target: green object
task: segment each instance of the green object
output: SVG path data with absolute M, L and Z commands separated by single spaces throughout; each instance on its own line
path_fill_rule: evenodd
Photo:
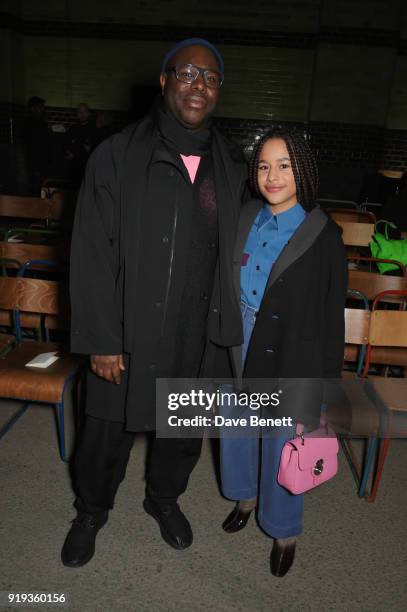
M 373 257 L 383 259 L 391 259 L 399 262 L 406 266 L 407 266 L 407 239 L 396 240 L 396 239 L 388 239 L 388 226 L 395 228 L 397 227 L 391 222 L 381 220 L 376 223 L 376 230 L 369 245 Z M 400 268 L 397 265 L 389 263 L 377 263 L 380 274 L 390 271 Z M 380 223 L 385 225 L 385 235 L 377 231 L 377 225 Z

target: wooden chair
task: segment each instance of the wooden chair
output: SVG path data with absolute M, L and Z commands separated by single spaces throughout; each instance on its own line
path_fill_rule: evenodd
M 26 197 L 7 195 L 0 195 L 0 217 L 6 217 L 43 220 L 46 221 L 49 217 L 51 204 L 50 200 L 37 197 Z
M 55 408 L 57 419 L 60 454 L 63 460 L 67 459 L 65 437 L 65 400 L 79 373 L 81 362 L 72 356 L 58 343 L 27 341 L 19 344 L 0 360 L 0 397 L 19 401 L 24 403 L 0 431 L 0 439 L 8 432 L 27 409 L 30 403 L 42 403 L 49 404 Z M 17 327 L 19 327 L 19 318 L 22 313 L 53 315 L 55 317 L 68 318 L 68 301 L 65 288 L 59 282 L 24 278 L 19 278 L 0 278 L 0 308 L 9 310 L 15 313 Z M 39 354 L 56 351 L 60 357 L 55 363 L 45 369 L 27 367 L 25 364 Z
M 369 301 L 374 300 L 376 296 L 384 291 L 400 291 L 407 290 L 407 276 L 382 275 L 377 272 L 371 272 L 359 269 L 355 270 L 352 269 L 348 271 L 348 285 L 349 289 L 360 291 L 366 296 Z M 387 299 L 390 302 L 394 302 L 398 299 L 393 295 L 388 294 Z
M 363 271 L 370 272 L 378 272 L 377 263 L 391 263 L 397 268 L 393 270 L 391 276 L 403 276 L 407 277 L 407 267 L 403 263 L 396 260 L 387 259 L 381 258 L 377 258 L 370 256 L 362 256 L 358 254 L 348 254 L 347 256 L 349 269 L 359 269 Z M 385 277 L 389 276 L 387 273 Z
M 380 169 L 377 173 L 388 178 L 396 179 L 400 179 L 403 175 L 403 171 Z
M 324 198 L 317 198 L 317 202 L 320 206 L 326 210 L 333 207 L 336 208 L 351 209 L 358 210 L 359 206 L 356 202 L 347 200 L 336 199 Z
M 33 261 L 43 260 L 52 261 L 56 263 L 58 269 L 64 270 L 67 266 L 69 257 L 69 251 L 65 245 L 61 246 L 57 245 L 47 245 L 23 243 L 0 242 L 0 257 L 18 262 L 20 266 L 29 261 Z M 47 270 L 47 264 L 37 264 L 31 267 L 32 270 Z
M 348 285 L 349 289 L 359 291 L 370 301 L 375 300 L 376 296 L 385 292 L 382 301 L 392 304 L 398 304 L 401 306 L 403 303 L 394 292 L 403 291 L 407 291 L 407 276 L 382 275 L 375 272 L 369 272 L 365 270 L 349 270 L 348 277 Z M 373 346 L 371 349 L 371 359 L 373 363 L 386 366 L 389 365 L 407 367 L 407 355 L 405 351 L 400 351 L 399 347 L 379 346 Z M 365 258 L 363 259 L 374 261 L 374 258 Z M 405 268 L 400 264 L 403 267 L 405 275 Z
M 1 276 L 16 276 L 24 272 L 27 267 L 36 272 L 36 274 L 49 275 L 50 270 L 55 273 L 55 271 L 66 276 L 69 256 L 67 249 L 55 246 L 0 242 L 0 268 Z M 37 335 L 38 339 L 42 339 L 41 315 L 25 312 L 20 315 L 20 329 L 31 330 L 30 332 Z M 0 309 L 0 325 L 7 330 L 15 332 L 13 314 L 10 309 Z M 60 329 L 60 322 L 53 316 L 45 315 L 46 330 L 51 329 Z M 54 264 L 51 268 L 49 264 Z
M 33 227 L 11 227 L 6 230 L 3 237 L 3 242 L 38 244 L 60 244 L 66 241 L 66 237 L 59 230 Z
M 374 214 L 368 211 L 330 208 L 326 211 L 342 230 L 342 238 L 346 247 L 368 247 L 375 229 L 376 218 Z
M 351 222 L 347 222 L 337 221 L 337 223 L 342 229 L 342 238 L 346 247 L 369 247 L 373 235 L 375 230 L 374 224 Z
M 353 362 L 357 364 L 355 372 L 347 370 L 342 370 L 342 379 L 349 379 L 350 383 L 354 380 L 355 385 L 359 384 L 358 379 L 363 369 L 369 334 L 370 316 L 369 304 L 367 298 L 360 291 L 348 290 L 348 298 L 359 300 L 364 305 L 360 308 L 345 308 L 345 339 L 344 362 Z M 363 476 L 363 469 L 354 449 L 348 432 L 363 432 L 367 430 L 367 422 L 375 420 L 375 414 L 355 406 L 351 406 L 346 417 L 347 423 L 345 428 L 345 436 L 339 436 L 341 447 L 351 470 L 352 475 L 359 490 Z M 343 414 L 337 413 L 334 417 L 334 423 L 342 425 Z M 353 394 L 356 389 L 353 385 Z M 361 402 L 363 409 L 365 403 Z M 363 395 L 363 389 L 359 391 Z
M 331 217 L 335 222 L 353 223 L 376 224 L 376 217 L 373 212 L 352 209 L 334 208 L 329 208 L 325 210 Z
M 344 361 L 357 363 L 356 372 L 357 377 L 361 374 L 363 368 L 368 337 L 370 318 L 370 313 L 368 301 L 365 295 L 359 291 L 348 289 L 348 298 L 360 300 L 363 304 L 363 308 L 345 308 L 345 338 Z
M 367 376 L 372 390 L 372 395 L 383 410 L 383 437 L 377 461 L 377 467 L 374 475 L 370 494 L 365 495 L 365 491 L 370 472 L 374 462 L 378 441 L 376 436 L 370 437 L 365 468 L 361 484 L 360 495 L 364 495 L 368 501 L 373 502 L 376 498 L 386 458 L 390 444 L 391 437 L 402 437 L 407 435 L 407 378 L 390 378 L 370 376 L 368 371 L 373 360 L 374 348 L 391 348 L 398 349 L 400 357 L 404 352 L 403 363 L 407 362 L 407 311 L 387 310 L 379 310 L 378 307 L 381 302 L 386 301 L 390 293 L 399 299 L 407 300 L 407 291 L 389 291 L 379 294 L 373 302 L 369 334 L 369 338 L 363 375 Z
M 0 358 L 7 354 L 15 344 L 15 336 L 6 333 L 0 332 Z

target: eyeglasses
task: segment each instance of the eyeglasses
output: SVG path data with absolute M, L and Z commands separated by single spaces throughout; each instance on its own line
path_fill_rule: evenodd
M 223 82 L 224 77 L 222 73 L 213 70 L 200 68 L 200 67 L 190 64 L 186 64 L 182 65 L 178 65 L 166 68 L 166 71 L 174 71 L 177 79 L 185 83 L 192 84 L 201 74 L 207 87 L 215 89 L 219 89 Z

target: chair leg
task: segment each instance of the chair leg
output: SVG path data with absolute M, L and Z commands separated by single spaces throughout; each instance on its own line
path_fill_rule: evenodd
M 384 465 L 390 444 L 390 438 L 385 437 L 382 442 L 379 456 L 377 469 L 374 478 L 370 495 L 366 497 L 367 501 L 372 503 L 375 501 L 381 479 Z
M 65 462 L 67 461 L 66 455 L 65 440 L 65 425 L 64 404 L 63 400 L 61 403 L 55 404 L 57 415 L 58 430 L 59 444 L 60 455 L 61 459 Z
M 367 483 L 372 466 L 375 457 L 377 445 L 377 437 L 370 437 L 368 441 L 368 446 L 366 454 L 366 460 L 361 479 L 358 494 L 359 497 L 364 497 L 365 495 Z
M 29 407 L 29 403 L 24 403 L 19 409 L 7 422 L 1 429 L 0 432 L 0 439 L 8 433 L 12 428 L 16 422 L 20 419 L 28 408 Z
M 355 481 L 357 486 L 359 487 L 360 479 L 360 475 L 361 470 L 352 446 L 351 441 L 343 438 L 340 439 L 341 446 L 350 468 L 353 477 Z

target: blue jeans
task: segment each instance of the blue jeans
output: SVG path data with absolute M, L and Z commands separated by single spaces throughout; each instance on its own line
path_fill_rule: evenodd
M 294 437 L 295 433 L 295 427 L 283 427 L 281 436 L 240 438 L 222 437 L 220 444 L 222 493 L 228 498 L 235 500 L 245 500 L 257 497 L 258 520 L 261 527 L 267 534 L 275 538 L 285 538 L 298 535 L 302 532 L 303 518 L 303 495 L 294 495 L 278 484 L 277 477 L 282 449 L 286 441 Z M 256 318 L 256 310 L 241 301 L 241 310 L 243 323 L 244 341 L 242 348 L 242 360 L 245 361 Z

